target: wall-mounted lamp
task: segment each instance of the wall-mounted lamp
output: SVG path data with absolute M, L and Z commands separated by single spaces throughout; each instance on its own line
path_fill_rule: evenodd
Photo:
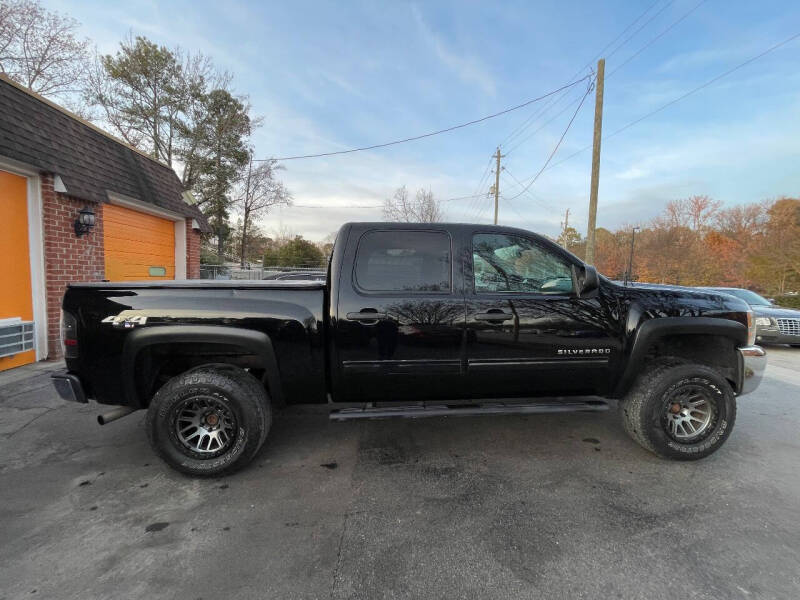
M 75 221 L 74 226 L 76 236 L 80 237 L 84 234 L 89 233 L 95 225 L 95 214 L 93 210 L 87 206 L 80 210 L 78 217 Z

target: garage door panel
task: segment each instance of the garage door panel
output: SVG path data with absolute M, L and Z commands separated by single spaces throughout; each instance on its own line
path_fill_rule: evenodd
M 106 278 L 115 281 L 175 279 L 175 243 L 174 222 L 169 220 L 115 205 L 105 205 L 104 210 L 104 230 Z M 163 267 L 166 271 L 164 276 L 151 275 L 150 267 Z
M 174 266 L 174 250 L 170 247 L 168 253 L 161 250 L 162 249 L 155 250 L 151 247 L 146 247 L 128 251 L 115 251 L 114 254 L 120 261 L 136 264 L 149 264 L 153 266 Z
M 165 276 L 156 276 L 150 275 L 150 267 L 154 266 L 158 267 L 163 265 L 132 265 L 120 264 L 115 267 L 111 267 L 114 273 L 113 281 L 132 281 L 155 280 L 171 280 L 175 278 L 175 272 L 173 267 L 166 267 Z
M 4 229 L 0 237 L 0 254 L 3 260 L 3 290 L 0 294 L 0 319 L 19 318 L 23 321 L 33 321 L 32 287 L 29 248 L 27 202 L 27 182 L 26 178 L 0 170 L 0 221 Z M 0 371 L 35 362 L 35 350 L 29 350 L 10 356 L 0 357 Z
M 112 228 L 116 227 L 120 228 L 115 233 L 120 236 L 130 236 L 132 232 L 136 232 L 141 235 L 153 240 L 164 240 L 164 236 L 169 236 L 174 229 L 173 222 L 160 223 L 149 220 L 142 221 L 138 220 L 118 220 L 106 220 L 106 223 L 110 223 Z
M 174 245 L 170 244 L 152 243 L 134 238 L 117 238 L 118 247 L 113 249 L 113 252 L 123 256 L 150 256 L 161 257 L 162 261 L 167 261 L 174 264 Z

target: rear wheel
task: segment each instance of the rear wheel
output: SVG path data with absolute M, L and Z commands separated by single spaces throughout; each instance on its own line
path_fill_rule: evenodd
M 149 407 L 146 422 L 148 437 L 155 452 L 173 468 L 187 474 L 201 476 L 216 476 L 228 474 L 246 465 L 255 456 L 265 439 L 271 423 L 269 400 L 263 386 L 250 374 L 240 369 L 226 365 L 211 365 L 196 368 L 174 377 L 157 392 Z
M 653 366 L 640 376 L 636 383 L 621 404 L 623 425 L 630 436 L 642 446 L 660 456 L 681 460 L 694 460 L 710 455 L 722 446 L 734 426 L 736 415 L 736 404 L 733 392 L 727 381 L 712 369 L 703 365 L 670 363 Z

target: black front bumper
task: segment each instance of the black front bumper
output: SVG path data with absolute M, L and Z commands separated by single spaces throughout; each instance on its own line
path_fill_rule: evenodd
M 60 372 L 52 375 L 51 377 L 54 386 L 58 394 L 63 400 L 81 403 L 87 403 L 88 401 L 82 384 L 79 378 L 75 375 L 68 372 Z

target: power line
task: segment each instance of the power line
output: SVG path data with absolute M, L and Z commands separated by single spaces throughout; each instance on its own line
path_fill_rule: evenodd
M 517 142 L 512 148 L 506 151 L 506 155 L 517 149 L 521 145 L 528 141 L 530 138 L 534 136 L 539 132 L 545 127 L 556 119 L 568 109 L 572 106 L 580 101 L 580 98 L 575 98 L 573 101 L 566 105 L 557 113 L 552 117 L 529 135 L 522 140 Z
M 540 208 L 544 209 L 544 210 L 554 214 L 560 214 L 558 210 L 552 207 L 545 203 L 540 197 L 534 196 L 530 190 L 525 191 L 525 198 L 533 202 Z M 523 184 L 507 170 L 506 171 L 514 180 L 519 188 L 524 189 L 524 184 Z M 510 203 L 511 199 L 507 197 L 502 197 Z
M 742 68 L 800 37 L 800 33 L 797 33 L 745 61 L 718 75 L 654 110 L 630 122 L 609 134 L 603 136 L 603 140 L 616 136 L 629 128 L 677 103 Z M 590 144 L 559 161 L 547 167 L 547 170 L 554 168 L 564 163 L 587 150 L 593 148 Z
M 582 106 L 586 98 L 592 90 L 594 86 L 593 81 L 587 88 L 585 93 L 560 138 L 540 170 L 520 193 L 510 199 L 512 200 L 517 198 L 529 189 L 547 167 L 548 165 L 559 148 Z
M 513 130 L 499 145 L 502 147 L 511 142 L 513 138 L 520 135 L 534 122 L 551 108 L 556 105 L 568 94 L 569 90 L 566 90 L 562 95 L 557 98 L 551 98 L 542 109 L 534 113 Z M 573 79 L 579 75 L 584 70 L 592 65 L 606 50 L 612 46 L 658 4 L 662 0 L 656 0 L 651 4 L 619 33 L 612 41 L 608 43 L 588 62 L 574 73 L 569 79 Z M 613 52 L 616 52 L 635 36 L 634 34 L 618 46 Z M 579 100 L 576 99 L 567 106 L 570 106 Z M 673 2 L 669 2 L 664 8 L 668 7 Z M 642 27 L 646 26 L 652 19 L 645 23 Z M 654 17 L 663 12 L 659 11 Z M 640 28 L 636 33 L 642 29 Z M 519 146 L 518 143 L 515 148 Z
M 565 90 L 563 94 L 557 98 L 551 98 L 540 110 L 536 111 L 530 116 L 519 126 L 507 136 L 499 145 L 502 147 L 509 143 L 516 137 L 520 135 L 537 119 L 548 111 L 552 107 L 558 104 L 569 92 L 569 90 Z
M 488 188 L 487 191 L 480 194 L 475 197 L 469 204 L 465 209 L 465 213 L 473 217 L 469 220 L 474 220 L 478 214 L 482 212 L 484 208 L 481 202 L 489 199 Z
M 526 196 L 543 208 L 550 210 L 555 210 L 548 206 L 545 201 L 535 195 L 529 189 L 524 192 Z M 504 172 L 511 177 L 516 184 L 520 189 L 525 189 L 525 185 L 518 179 L 506 168 Z
M 490 155 L 483 174 L 480 179 L 475 191 L 476 196 L 481 190 L 489 173 L 491 166 L 493 157 L 494 156 Z
M 284 207 L 284 209 L 288 210 L 296 208 L 311 209 L 323 209 L 328 208 L 337 209 L 368 209 L 383 208 L 383 205 L 348 205 L 344 206 L 340 205 L 307 205 L 293 204 Z
M 483 188 L 488 179 L 492 162 L 494 157 L 490 155 L 486 164 L 485 168 L 474 193 L 473 198 L 469 205 L 465 210 L 470 213 L 477 210 L 480 197 L 484 196 Z
M 517 208 L 511 201 L 511 200 L 501 195 L 500 198 L 506 202 L 514 211 L 519 216 L 522 221 L 529 221 L 529 219 L 528 219 L 522 215 L 522 214 Z
M 614 55 L 617 52 L 625 45 L 643 29 L 654 20 L 675 2 L 671 0 L 659 10 L 644 23 L 625 40 L 605 57 L 607 59 Z
M 708 0 L 700 0 L 695 6 L 685 13 L 675 21 L 648 42 L 609 73 L 606 78 L 609 78 L 634 59 L 645 50 L 657 41 L 694 12 Z
M 596 62 L 596 60 L 602 56 L 604 52 L 620 39 L 623 35 L 648 13 L 651 9 L 657 5 L 661 0 L 657 0 L 650 5 L 613 40 L 604 47 L 583 67 L 576 73 L 576 75 Z M 629 38 L 616 49 L 613 51 L 615 52 L 632 38 Z
M 483 122 L 525 107 L 571 87 L 587 79 L 590 75 L 585 76 L 585 77 L 562 86 L 543 95 L 520 104 L 490 115 L 485 116 L 471 121 L 428 133 L 389 142 L 344 150 L 313 154 L 263 159 L 255 159 L 255 162 L 276 161 L 283 161 L 323 157 L 346 154 L 375 149 L 391 146 L 418 140 L 438 135 Z
M 345 209 L 368 209 L 383 208 L 384 204 L 374 205 L 319 205 L 297 204 L 294 204 L 283 207 L 287 209 L 298 208 L 322 209 L 326 208 Z M 471 199 L 477 196 L 473 195 L 468 195 L 466 196 L 453 197 L 440 200 L 436 200 L 439 202 L 450 202 Z
M 447 198 L 448 199 L 439 200 L 439 202 L 446 202 L 463 200 L 481 197 L 483 197 L 483 196 L 482 192 L 481 194 L 475 194 L 457 197 Z

